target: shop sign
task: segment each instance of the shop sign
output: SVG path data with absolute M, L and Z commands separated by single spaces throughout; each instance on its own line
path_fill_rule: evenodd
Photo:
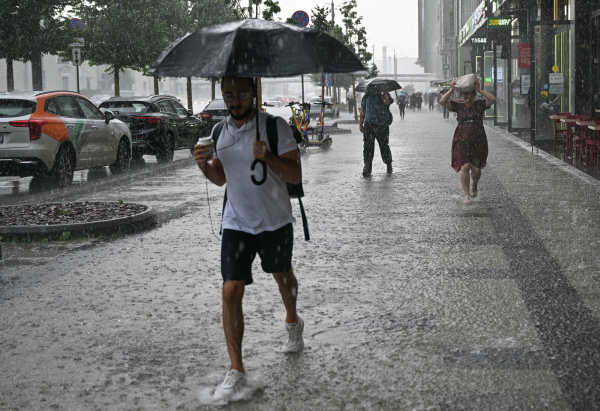
M 527 74 L 521 74 L 520 79 L 521 77 L 521 90 L 520 94 L 524 95 L 528 94 L 531 83 L 531 75 Z
M 483 38 L 473 37 L 475 38 L 471 38 L 471 42 L 474 43 L 487 43 L 487 38 Z
M 503 17 L 501 18 L 492 18 L 488 19 L 488 29 L 493 28 L 493 29 L 504 28 L 510 28 L 512 23 L 512 18 L 508 17 L 509 18 Z
M 462 46 L 477 29 L 485 24 L 486 18 L 486 5 L 484 0 L 479 5 L 475 10 L 468 20 L 459 33 L 459 42 Z
M 522 69 L 529 68 L 530 68 L 531 64 L 531 60 L 530 45 L 529 43 L 519 43 L 518 46 L 518 68 Z
M 563 73 L 550 73 L 549 76 L 549 83 L 552 84 L 562 84 L 564 81 L 564 77 Z
M 563 85 L 561 84 L 551 84 L 549 88 L 549 94 L 563 94 Z

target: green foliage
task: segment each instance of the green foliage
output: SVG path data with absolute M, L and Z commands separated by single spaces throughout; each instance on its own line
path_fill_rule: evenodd
M 379 74 L 379 70 L 377 66 L 373 63 L 370 69 L 369 68 L 369 72 L 368 76 L 365 76 L 366 79 L 374 78 L 378 76 Z
M 235 8 L 240 6 L 238 5 L 233 5 L 231 1 L 217 0 L 190 0 L 190 31 L 194 31 L 200 28 L 224 23 L 232 21 L 239 20 L 242 15 L 242 11 Z
M 82 51 L 82 57 L 93 65 L 108 65 L 111 73 L 127 68 L 138 71 L 145 72 L 165 48 L 177 38 L 183 35 L 190 26 L 187 0 L 129 0 L 125 2 L 120 0 L 97 0 L 90 2 L 86 2 L 79 7 L 78 14 L 85 24 L 84 37 L 86 42 L 85 47 Z
M 66 241 L 70 239 L 71 237 L 71 233 L 69 232 L 63 232 L 59 238 L 60 241 Z
M 328 33 L 332 30 L 332 23 L 328 19 L 330 14 L 330 10 L 328 6 L 321 7 L 317 5 L 311 12 L 312 13 L 310 27 Z
M 23 61 L 31 61 L 39 57 L 39 53 L 56 54 L 68 48 L 78 35 L 78 30 L 68 29 L 69 18 L 61 15 L 66 7 L 72 7 L 79 3 L 79 0 L 0 0 L 0 57 Z
M 124 203 L 123 200 L 120 199 L 118 200 L 119 204 L 123 204 Z
M 295 25 L 299 25 L 297 20 L 292 17 L 288 17 L 285 21 L 285 23 Z

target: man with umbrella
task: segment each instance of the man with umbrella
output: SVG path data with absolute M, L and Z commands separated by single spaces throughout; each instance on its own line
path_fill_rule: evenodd
M 209 148 L 199 145 L 195 147 L 194 156 L 201 170 L 210 181 L 220 186 L 227 184 L 227 198 L 223 216 L 223 228 L 221 258 L 221 270 L 223 278 L 223 321 L 227 346 L 231 362 L 231 368 L 224 382 L 215 390 L 215 397 L 219 399 L 233 395 L 236 385 L 244 383 L 245 377 L 241 351 L 244 320 L 242 310 L 242 300 L 245 286 L 253 283 L 251 268 L 255 255 L 259 254 L 263 271 L 271 273 L 277 282 L 286 310 L 286 323 L 287 337 L 282 349 L 284 353 L 302 351 L 304 322 L 296 311 L 296 298 L 299 285 L 292 269 L 293 224 L 294 220 L 286 183 L 298 184 L 301 180 L 302 174 L 297 146 L 290 127 L 284 119 L 277 117 L 278 155 L 271 152 L 267 141 L 257 141 L 255 119 L 258 110 L 252 105 L 254 81 L 250 78 L 224 77 L 221 85 L 223 98 L 230 114 L 220 131 L 220 136 L 211 136 L 217 141 L 214 159 Z M 260 135 L 267 135 L 267 114 L 259 113 L 258 124 Z
M 286 183 L 298 184 L 302 176 L 298 150 L 289 125 L 282 118 L 275 118 L 277 150 L 272 150 L 267 125 L 273 131 L 273 124 L 264 113 L 257 113 L 258 102 L 252 103 L 257 94 L 253 77 L 282 77 L 321 72 L 334 73 L 348 73 L 366 70 L 358 58 L 347 47 L 331 36 L 317 30 L 263 20 L 244 20 L 200 29 L 177 40 L 164 51 L 149 71 L 154 75 L 162 77 L 222 76 L 222 94 L 231 115 L 213 129 L 212 136 L 216 143 L 214 156 L 204 146 L 196 145 L 194 156 L 200 168 L 209 180 L 219 185 L 227 184 L 227 198 L 223 218 L 224 229 L 221 247 L 221 272 L 223 279 L 223 324 L 231 366 L 224 380 L 215 390 L 214 397 L 219 400 L 231 399 L 246 380 L 242 356 L 242 339 L 244 328 L 242 301 L 245 286 L 252 283 L 251 266 L 256 254 L 260 255 L 263 270 L 273 274 L 278 284 L 286 311 L 286 338 L 281 351 L 288 353 L 302 351 L 304 346 L 302 335 L 304 323 L 296 311 L 298 284 L 291 267 L 293 242 L 291 205 Z M 217 127 L 222 130 L 215 136 Z
M 378 142 L 383 162 L 387 165 L 387 173 L 392 173 L 392 157 L 391 150 L 389 146 L 389 126 L 393 118 L 391 113 L 389 107 L 394 101 L 388 91 L 396 90 L 402 88 L 393 80 L 375 78 L 367 82 L 361 83 L 360 92 L 365 88 L 366 92 L 362 99 L 361 104 L 359 126 L 360 131 L 363 135 L 364 146 L 363 151 L 364 163 L 363 176 L 366 177 L 370 176 L 372 171 L 372 164 L 375 148 L 375 139 Z

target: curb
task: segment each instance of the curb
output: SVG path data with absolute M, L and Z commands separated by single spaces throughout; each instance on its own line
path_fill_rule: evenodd
M 359 120 L 337 120 L 339 121 L 335 121 L 339 124 L 359 124 Z
M 0 235 L 15 238 L 33 240 L 43 239 L 54 240 L 58 239 L 62 234 L 66 232 L 70 233 L 71 237 L 92 237 L 102 235 L 125 234 L 140 232 L 156 225 L 157 221 L 156 213 L 149 204 L 141 204 L 146 206 L 147 208 L 144 212 L 131 216 L 99 221 L 73 224 L 49 225 L 41 226 L 0 226 Z

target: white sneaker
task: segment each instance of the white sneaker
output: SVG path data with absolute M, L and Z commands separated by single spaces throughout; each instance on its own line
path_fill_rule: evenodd
M 285 325 L 287 334 L 286 339 L 282 347 L 282 352 L 287 353 L 303 351 L 304 345 L 302 334 L 304 327 L 304 323 L 303 319 L 299 316 L 297 316 L 297 322 L 293 323 L 286 323 Z
M 214 396 L 215 400 L 222 400 L 229 399 L 243 387 L 245 386 L 246 382 L 246 376 L 244 372 L 240 372 L 236 369 L 230 369 L 227 373 L 223 382 L 215 389 Z

